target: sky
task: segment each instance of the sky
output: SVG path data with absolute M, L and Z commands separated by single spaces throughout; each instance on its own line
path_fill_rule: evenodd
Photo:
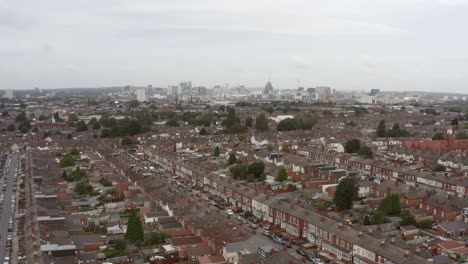
M 128 85 L 165 87 L 189 80 L 196 86 L 230 85 L 234 86 L 261 87 L 270 79 L 275 88 L 329 86 L 338 90 L 367 90 L 375 88 L 387 91 L 415 91 L 468 92 L 468 0 L 234 0 L 78 0 L 0 0 L 0 89 L 15 89 L 118 86 Z

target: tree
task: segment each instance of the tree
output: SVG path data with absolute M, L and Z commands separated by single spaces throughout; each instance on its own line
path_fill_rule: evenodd
M 412 225 L 416 225 L 416 221 L 415 220 L 413 216 L 412 218 L 412 216 L 408 214 L 404 214 L 403 216 L 402 214 L 402 222 L 400 222 L 400 226 Z
M 228 164 L 231 165 L 237 162 L 237 158 L 235 154 L 234 153 L 230 153 L 229 156 L 228 160 Z
M 386 137 L 387 135 L 386 124 L 385 120 L 381 120 L 378 125 L 376 132 L 377 133 L 377 137 Z
M 275 111 L 274 110 L 273 107 L 269 106 L 264 110 L 267 112 L 271 114 Z
M 247 117 L 245 120 L 245 126 L 250 127 L 254 126 L 253 125 L 253 118 L 251 117 Z
M 70 153 L 67 153 L 61 160 L 59 163 L 60 168 L 68 167 L 73 166 L 75 165 L 75 161 L 73 157 Z
M 18 122 L 23 122 L 27 120 L 27 118 L 25 112 L 22 112 L 16 116 L 15 121 Z
M 451 121 L 451 125 L 454 126 L 458 126 L 459 122 L 458 116 L 456 117 Z
M 202 128 L 199 133 L 199 135 L 208 135 L 208 133 L 206 129 L 204 128 L 206 127 L 202 127 Z
M 78 149 L 74 148 L 72 149 L 71 149 L 69 153 L 74 156 L 79 156 L 80 155 L 80 151 Z
M 357 153 L 361 148 L 361 143 L 359 139 L 351 139 L 353 140 L 348 140 L 345 145 L 345 151 L 348 153 Z
M 278 172 L 276 177 L 276 181 L 281 182 L 282 182 L 288 179 L 288 175 L 286 169 L 283 167 L 281 167 Z
M 364 217 L 363 224 L 366 225 L 371 225 L 371 221 L 370 220 L 369 215 L 367 215 Z
M 266 148 L 268 151 L 272 151 L 274 149 L 272 144 L 267 144 Z
M 265 164 L 262 162 L 255 162 L 251 164 L 250 164 L 248 168 L 248 172 L 254 175 L 256 177 L 254 178 L 259 178 L 263 173 L 265 168 Z
M 93 130 L 97 130 L 101 128 L 101 124 L 98 123 L 100 122 L 97 122 L 93 124 Z
M 60 116 L 58 112 L 56 112 L 56 114 L 55 112 L 53 116 L 56 121 L 58 121 L 60 118 Z
M 141 241 L 145 240 L 144 239 L 144 232 L 142 224 L 140 220 L 140 218 L 137 214 L 135 210 L 133 211 L 132 211 L 129 217 L 127 224 L 127 231 L 125 235 L 125 239 L 132 242 Z
M 230 168 L 229 170 L 233 176 L 234 179 L 239 179 L 244 180 L 247 178 L 248 174 L 248 166 L 243 163 L 238 163 Z
M 262 113 L 256 117 L 255 126 L 256 129 L 262 131 L 267 131 L 269 127 L 268 126 L 268 121 L 265 115 Z
M 94 188 L 90 185 L 88 181 L 84 180 L 82 181 L 81 181 L 75 186 L 74 191 L 77 194 L 81 196 L 84 195 L 89 195 L 93 193 L 94 192 Z
M 69 139 L 73 139 L 73 135 L 71 134 L 67 134 L 66 138 Z
M 166 126 L 171 126 L 176 127 L 174 126 L 179 126 L 179 122 L 174 118 L 170 119 L 166 121 Z
M 77 115 L 73 113 L 74 114 L 70 114 L 68 117 L 69 120 L 73 122 L 77 122 L 79 120 Z
M 373 157 L 373 153 L 372 148 L 371 148 L 367 146 L 362 146 L 358 153 L 360 155 L 365 156 L 369 158 L 372 158 Z
M 88 127 L 82 119 L 81 121 L 79 121 L 76 125 L 76 132 L 83 132 L 88 130 Z
M 126 136 L 122 138 L 122 144 L 123 146 L 127 145 L 128 146 L 135 145 L 139 143 L 138 140 L 134 140 L 134 139 L 128 136 Z
M 3 111 L 2 113 L 2 117 L 8 117 L 9 116 L 9 112 L 7 111 Z
M 385 214 L 386 215 L 400 215 L 401 211 L 400 202 L 400 198 L 398 194 L 391 194 L 383 199 L 380 204 L 378 208 L 378 210 Z
M 7 128 L 7 130 L 11 132 L 16 130 L 15 125 L 14 124 L 10 124 Z
M 43 121 L 47 119 L 48 118 L 44 115 L 40 115 L 38 119 L 39 121 Z
M 445 166 L 441 164 L 437 164 L 433 169 L 434 172 L 444 172 L 446 171 L 446 167 Z
M 444 135 L 441 133 L 436 133 L 432 138 L 432 140 L 442 140 L 444 139 Z
M 37 133 L 39 130 L 37 126 L 35 126 L 32 130 L 32 132 Z
M 374 225 L 388 223 L 389 221 L 388 217 L 387 216 L 383 211 L 377 210 L 372 214 L 371 219 L 371 223 Z
M 219 146 L 216 146 L 214 152 L 213 156 L 218 157 L 219 157 L 220 153 L 220 149 Z
M 346 178 L 341 179 L 340 183 L 337 185 L 333 201 L 339 210 L 342 210 L 351 209 L 353 204 L 353 200 L 356 200 L 358 197 L 358 190 L 359 188 L 356 182 L 353 178 L 346 177 Z
M 138 107 L 140 103 L 138 102 L 140 101 L 134 100 L 133 100 L 129 102 L 129 106 L 130 108 L 134 108 Z

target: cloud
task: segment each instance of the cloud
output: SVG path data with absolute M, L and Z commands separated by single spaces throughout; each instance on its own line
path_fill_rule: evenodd
M 291 65 L 297 69 L 304 70 L 310 69 L 312 66 L 311 64 L 307 62 L 307 61 L 304 57 L 296 55 L 292 55 L 294 56 L 290 56 L 288 59 Z
M 32 28 L 38 25 L 38 21 L 34 19 L 34 18 L 30 16 L 26 16 L 18 12 L 13 11 L 5 8 L 0 7 L 0 28 L 16 30 L 23 30 L 27 29 Z

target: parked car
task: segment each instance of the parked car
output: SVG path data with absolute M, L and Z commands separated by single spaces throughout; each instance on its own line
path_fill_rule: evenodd
M 262 234 L 268 236 L 270 235 L 270 231 L 268 230 L 264 230 L 263 229 Z
M 287 240 L 282 240 L 282 243 L 280 244 L 282 244 L 288 248 L 291 248 L 292 246 L 291 242 Z
M 234 215 L 234 213 L 231 209 L 227 209 L 226 212 L 228 215 Z
M 253 223 L 250 223 L 250 227 L 253 229 L 257 229 L 258 228 L 257 224 Z

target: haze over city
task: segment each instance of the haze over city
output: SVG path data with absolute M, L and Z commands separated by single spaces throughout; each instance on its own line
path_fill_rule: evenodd
M 468 15 L 468 0 L 403 0 L 381 1 L 364 0 L 352 1 L 226 1 L 106 1 L 98 0 L 62 1 L 7 1 L 0 1 L 0 89 L 14 89 L 119 86 L 131 84 L 166 87 L 182 80 L 191 80 L 195 84 L 209 87 L 226 84 L 262 88 L 267 80 L 271 80 L 277 89 L 292 89 L 301 86 L 308 87 L 324 85 L 341 90 L 369 90 L 373 88 L 384 90 L 403 91 L 464 92 L 468 91 Z

